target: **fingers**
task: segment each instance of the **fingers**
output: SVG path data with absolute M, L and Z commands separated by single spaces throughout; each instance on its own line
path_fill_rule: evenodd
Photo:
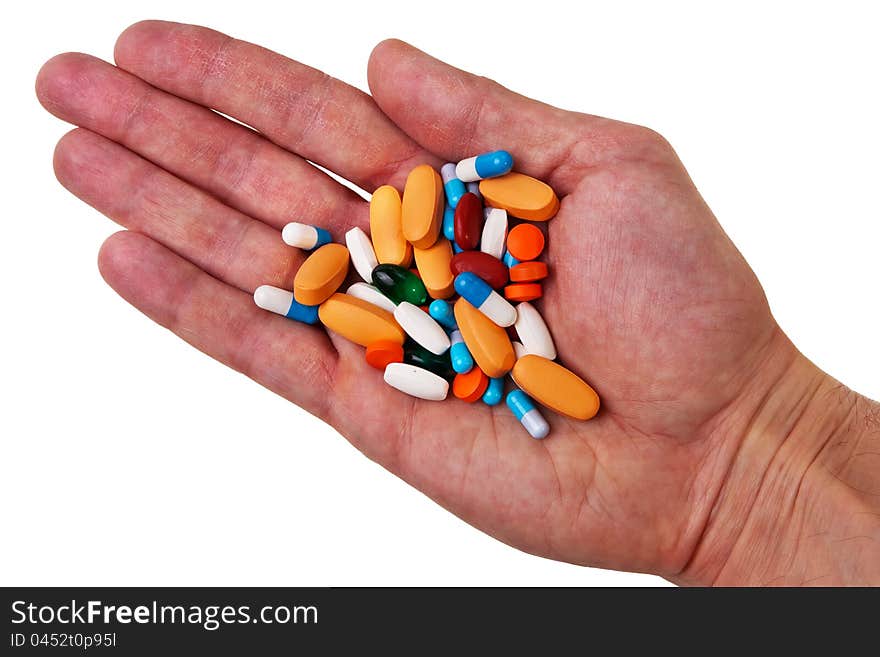
M 302 259 L 298 250 L 284 244 L 276 230 L 233 209 L 112 141 L 84 129 L 76 129 L 64 137 L 57 145 L 54 164 L 58 180 L 71 192 L 124 227 L 144 233 L 217 278 L 249 293 L 265 283 L 292 290 L 293 277 Z
M 401 187 L 408 171 L 418 163 L 440 163 L 400 130 L 376 107 L 370 96 L 319 71 L 257 46 L 202 27 L 158 21 L 145 21 L 134 25 L 123 32 L 116 45 L 115 60 L 120 67 L 171 93 L 227 114 L 253 127 L 281 146 L 329 169 L 370 191 L 382 184 L 389 183 Z
M 278 228 L 290 221 L 303 221 L 341 232 L 356 218 L 367 219 L 361 198 L 301 158 L 291 154 L 241 125 L 232 122 L 207 109 L 152 87 L 136 77 L 94 57 L 77 53 L 69 53 L 52 58 L 41 70 L 37 80 L 37 95 L 43 105 L 61 119 L 89 129 L 123 145 L 165 169 L 218 197 L 229 205 Z
M 319 329 L 295 323 L 257 308 L 248 294 L 224 284 L 146 236 L 131 232 L 120 232 L 110 237 L 103 245 L 99 255 L 99 266 L 102 276 L 117 293 L 148 316 L 206 354 L 239 371 L 319 417 L 326 417 L 337 360 L 325 333 Z

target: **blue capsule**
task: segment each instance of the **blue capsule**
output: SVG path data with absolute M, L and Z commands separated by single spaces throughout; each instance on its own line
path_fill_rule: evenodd
M 465 184 L 456 175 L 456 167 L 455 163 L 446 163 L 441 169 L 441 176 L 447 201 L 450 207 L 454 209 L 457 205 L 460 199 L 466 191 Z
M 517 389 L 508 393 L 506 400 L 508 406 L 523 426 L 532 437 L 536 439 L 543 439 L 549 434 L 549 425 L 532 402 L 531 398 L 521 390 Z
M 466 182 L 471 182 L 504 175 L 510 172 L 513 167 L 513 158 L 509 152 L 502 150 L 498 150 L 462 160 L 456 166 L 455 173 L 459 180 Z
M 517 321 L 517 311 L 510 303 L 491 288 L 488 284 L 475 274 L 471 272 L 463 272 L 455 277 L 454 286 L 457 293 L 501 328 L 511 326 Z
M 453 241 L 455 236 L 454 233 L 454 209 L 451 205 L 447 204 L 444 213 L 442 229 L 444 236 L 447 240 Z
M 450 357 L 453 370 L 458 373 L 465 373 L 470 371 L 474 366 L 473 358 L 459 330 L 454 330 L 450 335 L 450 340 L 451 344 L 450 351 Z
M 448 302 L 442 299 L 435 299 L 429 306 L 429 315 L 436 321 L 448 329 L 455 330 L 458 328 L 452 307 Z
M 490 378 L 488 386 L 482 397 L 482 401 L 486 404 L 492 406 L 499 404 L 504 396 L 504 377 L 497 378 Z
M 296 301 L 292 292 L 268 285 L 263 285 L 258 287 L 254 293 L 254 300 L 257 306 L 264 309 L 286 317 L 293 320 L 309 324 L 315 324 L 318 320 L 318 306 L 314 305 L 310 306 L 302 304 Z
M 464 251 L 457 243 L 453 241 L 452 244 L 453 249 L 453 253 L 456 254 L 460 253 Z
M 505 250 L 503 258 L 503 263 L 509 268 L 514 266 L 521 263 L 521 261 L 511 255 L 509 251 Z

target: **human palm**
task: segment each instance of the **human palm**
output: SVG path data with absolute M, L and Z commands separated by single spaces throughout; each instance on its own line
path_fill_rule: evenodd
M 399 41 L 384 42 L 372 53 L 369 72 L 372 97 L 279 55 L 199 27 L 147 21 L 125 31 L 116 46 L 117 67 L 82 54 L 60 55 L 44 66 L 36 83 L 40 100 L 52 113 L 81 127 L 60 140 L 54 163 L 62 185 L 128 229 L 109 238 L 100 253 L 101 274 L 126 300 L 197 347 L 331 423 L 359 449 L 469 522 L 520 549 L 577 563 L 647 571 L 684 579 L 748 420 L 738 405 L 778 333 L 755 276 L 707 209 L 670 146 L 645 128 L 555 109 L 443 64 Z M 411 167 L 424 162 L 437 165 L 496 148 L 512 151 L 517 169 L 548 182 L 562 198 L 559 214 L 547 224 L 549 277 L 539 307 L 553 333 L 561 362 L 590 382 L 602 398 L 602 411 L 588 423 L 544 413 L 553 428 L 547 441 L 530 440 L 505 405 L 424 402 L 392 390 L 363 360 L 362 349 L 318 328 L 297 324 L 255 308 L 250 294 L 262 283 L 289 288 L 303 255 L 280 242 L 280 227 L 296 219 L 328 228 L 338 239 L 350 225 L 368 226 L 368 203 L 306 161 L 316 162 L 368 190 L 389 182 L 399 189 Z M 207 109 L 233 116 L 252 130 Z

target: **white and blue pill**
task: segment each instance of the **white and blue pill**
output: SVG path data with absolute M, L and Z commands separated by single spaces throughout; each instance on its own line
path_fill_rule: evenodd
M 264 284 L 256 289 L 254 295 L 254 301 L 258 307 L 306 324 L 315 324 L 318 319 L 318 306 L 310 306 L 301 304 L 295 300 L 292 292 Z
M 505 251 L 503 258 L 503 263 L 509 268 L 514 266 L 521 263 L 521 261 L 511 255 L 509 251 Z
M 453 307 L 445 300 L 441 299 L 435 299 L 429 306 L 429 315 L 436 321 L 443 326 L 451 330 L 456 330 L 458 327 L 454 315 Z
M 479 182 L 477 181 L 467 182 L 466 185 L 467 192 L 472 193 L 478 197 L 482 202 L 483 200 L 482 194 L 479 189 Z
M 464 182 L 471 182 L 504 175 L 510 172 L 513 167 L 513 159 L 509 151 L 499 150 L 464 159 L 457 164 L 455 170 L 458 179 Z
M 488 386 L 482 397 L 483 403 L 492 406 L 498 405 L 502 400 L 504 396 L 504 377 L 497 378 L 490 378 Z
M 454 232 L 454 208 L 448 203 L 445 208 L 442 227 L 442 231 L 446 239 L 453 241 L 455 237 Z
M 441 176 L 447 201 L 450 207 L 455 208 L 461 198 L 466 192 L 465 184 L 456 175 L 456 163 L 446 163 L 441 169 Z
M 321 228 L 310 225 L 297 222 L 291 222 L 284 226 L 282 230 L 282 240 L 287 244 L 291 246 L 306 250 L 313 250 L 331 242 L 332 238 L 328 231 Z
M 450 359 L 454 371 L 461 374 L 469 372 L 474 366 L 474 361 L 472 356 L 462 337 L 460 331 L 454 330 L 450 335 L 450 340 L 451 344 L 450 351 Z
M 521 390 L 517 389 L 510 392 L 505 399 L 508 406 L 532 438 L 539 439 L 545 438 L 549 432 L 549 425 L 535 406 L 529 396 Z
M 454 286 L 457 293 L 486 316 L 497 325 L 501 327 L 512 326 L 517 320 L 517 311 L 511 304 L 496 292 L 484 281 L 472 272 L 463 272 L 455 277 Z

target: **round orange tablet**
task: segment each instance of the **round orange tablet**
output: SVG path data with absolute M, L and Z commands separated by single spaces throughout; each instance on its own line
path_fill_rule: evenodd
M 519 224 L 509 231 L 507 239 L 507 249 L 512 256 L 521 261 L 528 261 L 536 259 L 544 249 L 545 239 L 541 230 L 532 224 Z
M 542 296 L 542 286 L 537 283 L 520 283 L 506 286 L 504 289 L 504 295 L 507 300 L 519 302 L 536 300 Z
M 458 398 L 466 402 L 471 403 L 480 399 L 485 392 L 488 386 L 489 380 L 486 374 L 478 367 L 474 367 L 466 373 L 457 374 L 453 381 L 453 394 Z
M 388 340 L 382 340 L 367 345 L 365 357 L 367 364 L 383 372 L 388 364 L 396 362 L 403 362 L 404 352 L 402 345 Z
M 537 261 L 523 262 L 513 266 L 509 270 L 509 277 L 511 281 L 517 283 L 538 281 L 547 277 L 548 273 L 547 265 L 543 262 Z

